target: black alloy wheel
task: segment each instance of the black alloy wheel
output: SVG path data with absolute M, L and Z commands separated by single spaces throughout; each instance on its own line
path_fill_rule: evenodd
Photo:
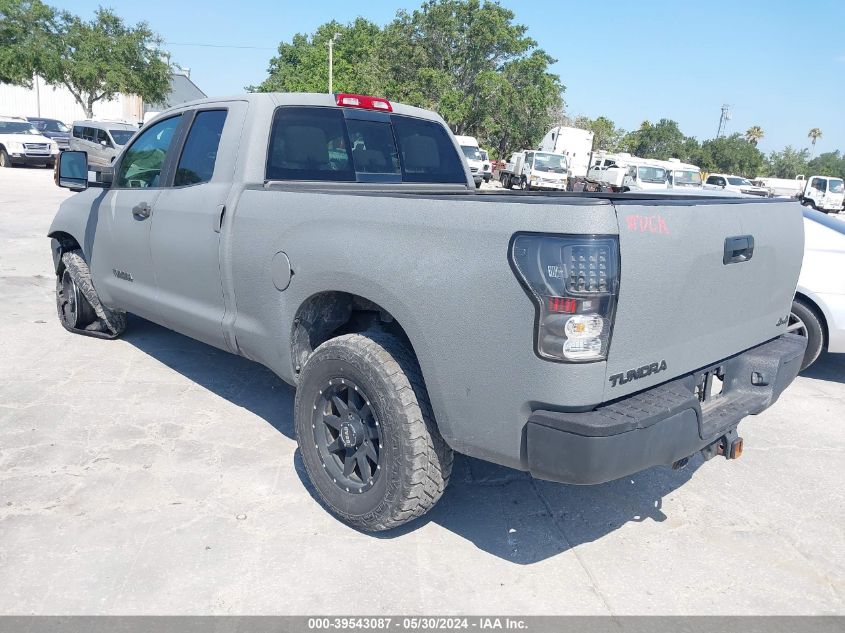
M 323 467 L 336 486 L 349 493 L 362 493 L 372 488 L 380 476 L 381 465 L 382 429 L 370 405 L 369 398 L 357 384 L 345 378 L 332 378 L 318 393 L 313 409 L 312 431 L 316 450 Z
M 57 278 L 57 290 L 60 314 L 63 324 L 70 329 L 83 329 L 95 321 L 97 315 L 73 279 L 69 271 L 65 269 L 61 276 Z

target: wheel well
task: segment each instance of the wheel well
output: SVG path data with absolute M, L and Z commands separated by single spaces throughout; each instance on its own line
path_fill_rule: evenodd
M 337 291 L 330 291 L 316 294 L 307 299 L 299 308 L 293 323 L 291 341 L 291 352 L 294 374 L 298 375 L 311 353 L 322 343 L 339 335 L 376 330 L 390 333 L 404 341 L 413 350 L 410 340 L 399 322 L 386 310 L 377 304 L 361 296 Z
M 801 292 L 796 292 L 795 299 L 797 300 L 814 313 L 818 318 L 822 326 L 823 347 L 827 349 L 828 339 L 828 325 L 823 312 L 815 302 Z
M 53 252 L 54 263 L 54 267 L 57 273 L 60 272 L 61 264 L 61 257 L 63 253 L 81 248 L 76 239 L 68 233 L 61 231 L 56 231 L 49 234 L 48 237 L 55 239 L 58 243 L 58 250 Z

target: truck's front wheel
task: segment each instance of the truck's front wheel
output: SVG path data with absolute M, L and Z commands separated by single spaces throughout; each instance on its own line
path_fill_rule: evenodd
M 436 428 L 416 358 L 405 345 L 393 336 L 377 333 L 342 335 L 319 346 L 305 364 L 296 394 L 295 419 L 297 439 L 308 476 L 320 497 L 331 512 L 353 527 L 368 531 L 387 530 L 425 514 L 442 496 L 451 472 L 453 455 Z
M 93 285 L 87 263 L 78 249 L 63 252 L 56 280 L 56 299 L 58 316 L 63 327 L 71 332 L 85 334 L 101 338 L 116 338 L 122 334 L 126 327 L 126 315 L 123 311 L 111 310 L 102 304 Z

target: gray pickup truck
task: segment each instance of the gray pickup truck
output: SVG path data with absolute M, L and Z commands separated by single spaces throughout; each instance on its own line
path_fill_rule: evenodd
M 691 455 L 738 457 L 743 447 L 736 428 L 742 418 L 768 408 L 798 373 L 806 341 L 785 331 L 804 250 L 801 208 L 796 202 L 685 195 L 476 192 L 469 168 L 443 119 L 431 112 L 367 96 L 342 94 L 255 94 L 236 98 L 193 102 L 164 112 L 138 132 L 109 168 L 93 177 L 83 152 L 63 152 L 55 177 L 58 185 L 80 191 L 62 204 L 49 232 L 56 273 L 58 316 L 68 331 L 111 339 L 122 334 L 127 311 L 217 347 L 262 363 L 296 388 L 294 428 L 310 481 L 331 512 L 358 529 L 384 530 L 404 523 L 430 510 L 447 486 L 455 451 L 525 471 L 540 479 L 579 484 L 601 483 L 657 465 L 683 465 Z

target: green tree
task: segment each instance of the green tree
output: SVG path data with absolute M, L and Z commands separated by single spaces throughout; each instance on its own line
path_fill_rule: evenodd
M 807 177 L 815 174 L 831 176 L 837 176 L 841 178 L 845 178 L 845 157 L 838 151 L 828 152 L 823 153 L 809 161 L 807 165 Z
M 820 128 L 814 127 L 809 130 L 808 136 L 811 140 L 812 149 L 811 156 L 815 151 L 815 147 L 817 140 L 823 136 L 823 134 Z
M 277 55 L 270 60 L 267 79 L 257 86 L 246 87 L 248 91 L 267 92 L 326 92 L 328 88 L 328 41 L 338 33 L 334 44 L 333 67 L 333 89 L 338 92 L 375 93 L 382 97 L 383 87 L 378 74 L 378 55 L 374 53 L 380 49 L 382 36 L 381 29 L 375 24 L 361 17 L 346 25 L 334 21 L 328 22 L 318 27 L 312 35 L 296 34 L 290 42 L 280 42 Z
M 749 128 L 745 133 L 745 137 L 747 141 L 756 147 L 760 139 L 764 138 L 764 131 L 759 125 L 754 125 Z
M 707 172 L 722 172 L 741 175 L 752 178 L 760 174 L 764 164 L 764 156 L 757 148 L 746 140 L 743 135 L 736 133 L 730 136 L 706 140 L 701 145 L 701 151 L 700 166 Z
M 687 138 L 681 131 L 675 121 L 667 119 L 660 119 L 656 124 L 652 124 L 648 121 L 644 121 L 638 130 L 628 133 L 622 140 L 621 145 L 627 151 L 636 156 L 644 158 L 653 158 L 665 160 L 671 157 L 679 158 L 683 160 L 687 158 L 684 154 Z
M 593 132 L 593 150 L 617 151 L 625 134 L 624 130 L 617 128 L 614 122 L 606 117 L 600 116 L 595 119 L 589 119 L 588 117 L 580 116 L 575 119 L 573 125 Z
M 323 91 L 327 89 L 328 39 L 340 32 L 334 50 L 334 83 L 336 90 L 374 94 L 405 103 L 435 110 L 442 115 L 455 133 L 473 135 L 501 156 L 512 150 L 536 145 L 563 106 L 561 79 L 548 71 L 554 60 L 536 46 L 536 42 L 526 35 L 527 27 L 514 23 L 514 13 L 494 2 L 475 0 L 429 0 L 414 12 L 398 11 L 395 19 L 382 29 L 360 18 L 348 25 L 331 22 L 321 25 L 313 35 L 297 34 L 291 42 L 280 43 L 277 56 L 271 59 L 268 78 L 251 90 L 270 91 Z
M 55 11 L 38 0 L 0 0 L 0 56 L 0 83 L 7 83 L 30 86 L 34 75 L 41 70 L 43 53 L 46 47 L 49 34 L 54 30 Z
M 57 30 L 50 39 L 50 44 L 45 51 L 41 75 L 48 85 L 65 86 L 83 108 L 87 117 L 93 117 L 93 105 L 98 101 L 112 99 L 119 93 L 134 94 L 149 102 L 161 102 L 166 97 L 170 83 L 170 67 L 161 48 L 162 40 L 143 22 L 128 27 L 120 17 L 110 10 L 99 7 L 93 20 L 86 21 L 68 12 L 62 12 L 58 19 Z
M 513 148 L 513 140 L 525 136 L 525 131 L 537 125 L 546 126 L 551 120 L 547 111 L 561 103 L 563 89 L 557 76 L 548 73 L 548 66 L 555 61 L 536 46 L 536 42 L 526 35 L 527 27 L 514 23 L 514 13 L 496 3 L 476 0 L 430 0 L 411 13 L 399 11 L 395 20 L 385 28 L 385 39 L 380 51 L 380 66 L 385 78 L 387 94 L 397 100 L 433 109 L 440 113 L 457 134 L 471 134 L 487 139 L 504 151 Z M 509 88 L 515 84 L 529 90 L 529 94 L 524 95 Z M 495 112 L 490 100 L 507 108 L 507 112 Z M 540 117 L 536 124 L 526 121 L 527 117 Z M 536 91 L 528 80 L 540 80 Z M 519 117 L 510 127 L 508 117 Z M 503 94 L 509 95 L 509 101 L 503 101 Z M 532 145 L 540 140 L 531 138 Z
M 554 102 L 553 96 L 560 98 L 561 88 L 558 77 L 547 70 L 552 59 L 542 51 L 536 49 L 529 56 L 506 63 L 500 73 L 487 71 L 480 80 L 480 86 L 488 98 L 483 117 L 478 119 L 475 127 L 467 130 L 494 149 L 496 157 L 506 158 L 513 150 L 536 147 L 546 131 L 553 126 L 553 117 L 549 102 Z
M 769 176 L 781 178 L 794 178 L 800 174 L 807 174 L 808 168 L 808 149 L 797 150 L 788 145 L 780 152 L 772 151 L 767 159 L 766 168 Z
M 5 43 L 0 49 L 0 77 L 11 83 L 29 85 L 34 74 L 41 76 L 48 85 L 66 87 L 82 107 L 88 117 L 93 116 L 93 106 L 97 101 L 110 99 L 120 92 L 137 95 L 149 102 L 163 101 L 168 91 L 170 80 L 170 66 L 163 59 L 165 53 L 161 49 L 161 39 L 143 22 L 129 27 L 112 11 L 101 8 L 97 10 L 93 20 L 86 21 L 67 11 L 59 12 L 35 0 L 0 0 L 0 31 L 11 34 L 13 45 L 7 49 Z

